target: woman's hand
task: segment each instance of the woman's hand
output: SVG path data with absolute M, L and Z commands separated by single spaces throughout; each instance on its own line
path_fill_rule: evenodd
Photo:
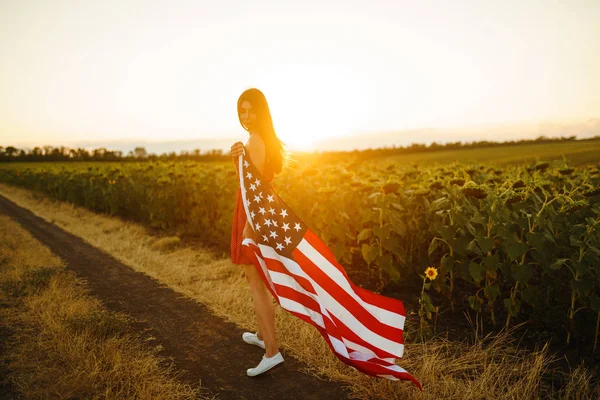
M 242 142 L 235 142 L 231 147 L 231 153 L 232 157 L 237 159 L 242 153 L 243 155 L 244 147 L 244 146 Z

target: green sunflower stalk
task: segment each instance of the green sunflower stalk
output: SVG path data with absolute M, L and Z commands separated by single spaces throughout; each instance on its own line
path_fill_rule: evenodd
M 437 321 L 437 315 L 439 308 L 432 304 L 430 296 L 426 293 L 425 294 L 425 289 L 429 289 L 432 283 L 438 275 L 438 270 L 434 267 L 428 267 L 425 271 L 424 275 L 420 275 L 423 279 L 423 284 L 420 299 L 419 298 L 420 308 L 419 312 L 420 320 L 420 327 L 421 341 L 424 337 L 423 333 L 429 326 L 426 320 L 431 320 L 432 316 L 432 312 L 436 312 L 436 323 Z

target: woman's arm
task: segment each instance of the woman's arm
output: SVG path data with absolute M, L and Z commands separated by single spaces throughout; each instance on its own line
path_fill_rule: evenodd
M 246 148 L 246 152 L 261 175 L 263 175 L 266 156 L 266 148 L 264 143 L 261 137 L 257 134 L 253 134 L 248 141 L 245 147 Z

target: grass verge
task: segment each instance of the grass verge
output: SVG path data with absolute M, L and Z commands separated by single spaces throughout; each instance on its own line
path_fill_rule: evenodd
M 488 337 L 476 343 L 455 342 L 437 338 L 424 343 L 410 343 L 410 336 L 418 330 L 408 318 L 406 332 L 408 337 L 405 356 L 399 363 L 423 383 L 423 393 L 407 382 L 395 382 L 368 377 L 346 366 L 335 357 L 315 329 L 277 307 L 276 311 L 277 331 L 280 344 L 287 352 L 308 365 L 310 373 L 347 384 L 356 399 L 513 399 L 564 398 L 593 399 L 600 398 L 600 388 L 595 382 L 596 376 L 594 371 L 581 366 L 565 374 L 556 370 L 554 361 L 544 346 L 534 352 L 519 349 L 514 342 L 510 332 Z M 249 289 L 240 267 L 232 264 L 228 258 L 219 258 L 207 251 L 179 244 L 167 247 L 153 245 L 161 239 L 149 235 L 144 226 L 101 215 L 61 202 L 55 202 L 29 191 L 0 184 L 0 193 L 25 208 L 111 254 L 124 263 L 158 280 L 185 295 L 207 305 L 214 313 L 244 328 L 252 330 L 257 328 Z M 552 381 L 561 381 L 560 389 L 552 386 Z
M 98 300 L 88 295 L 84 284 L 64 268 L 62 261 L 6 215 L 0 214 L 0 326 L 6 346 L 0 346 L 0 361 L 5 367 L 7 377 L 4 385 L 19 393 L 25 398 L 146 399 L 200 399 L 199 390 L 178 381 L 179 373 L 169 360 L 159 355 L 160 348 L 149 343 L 131 329 L 129 318 L 125 315 L 107 311 Z

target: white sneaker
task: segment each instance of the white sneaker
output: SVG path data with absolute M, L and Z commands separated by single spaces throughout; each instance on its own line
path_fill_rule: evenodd
M 284 359 L 279 351 L 277 354 L 269 358 L 264 355 L 261 361 L 257 367 L 248 369 L 247 374 L 248 376 L 253 377 L 261 374 L 284 362 Z
M 243 333 L 242 338 L 246 343 L 250 344 L 255 345 L 262 348 L 262 349 L 266 349 L 264 341 L 258 338 L 258 332 L 254 333 L 247 332 Z

